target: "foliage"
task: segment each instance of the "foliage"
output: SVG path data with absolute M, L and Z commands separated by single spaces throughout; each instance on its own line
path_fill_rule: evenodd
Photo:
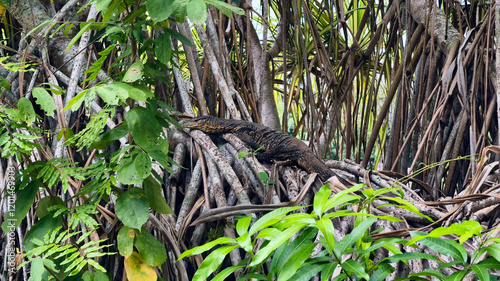
M 482 228 L 477 221 L 467 221 L 447 227 L 438 228 L 428 234 L 423 232 L 410 232 L 414 238 L 409 241 L 399 238 L 385 238 L 373 241 L 371 235 L 379 231 L 370 229 L 377 219 L 399 221 L 395 218 L 376 216 L 368 213 L 367 203 L 399 190 L 389 189 L 376 193 L 369 189 L 362 190 L 363 197 L 355 194 L 363 185 L 358 185 L 330 197 L 332 192 L 326 185 L 315 195 L 312 213 L 290 213 L 303 207 L 287 207 L 278 209 L 263 216 L 252 224 L 253 216 L 239 218 L 236 228 L 239 237 L 235 239 L 223 237 L 186 251 L 179 258 L 198 255 L 213 250 L 204 259 L 194 276 L 194 280 L 205 280 L 217 272 L 226 255 L 234 249 L 244 249 L 249 257 L 236 266 L 228 267 L 217 273 L 211 280 L 223 280 L 239 269 L 245 270 L 246 275 L 239 279 L 254 278 L 261 280 L 309 280 L 317 274 L 321 275 L 321 280 L 329 280 L 335 269 L 340 269 L 332 280 L 354 279 L 359 280 L 384 280 L 395 270 L 391 264 L 417 259 L 432 260 L 442 264 L 439 268 L 409 274 L 407 278 L 400 278 L 396 280 L 422 280 L 424 276 L 435 277 L 441 280 L 460 280 L 471 273 L 480 280 L 491 280 L 487 269 L 500 269 L 500 257 L 498 253 L 499 238 L 482 238 Z M 335 230 L 332 219 L 343 216 L 355 216 L 355 225 L 352 231 L 339 241 L 334 237 Z M 418 241 L 426 247 L 454 259 L 450 262 L 444 263 L 436 256 L 424 253 L 400 251 L 402 246 L 413 246 Z M 480 240 L 479 247 L 474 253 L 473 257 L 469 258 L 465 249 L 461 244 L 472 237 Z M 384 249 L 394 254 L 379 261 L 374 261 L 375 251 Z M 396 200 L 401 204 L 394 207 L 410 210 L 422 215 L 411 204 L 403 200 Z M 437 239 L 446 234 L 454 234 L 460 236 L 460 244 L 451 239 Z M 448 267 L 455 272 L 447 277 L 438 270 Z M 476 262 L 485 252 L 494 257 Z M 359 213 L 349 210 L 348 206 L 360 206 Z M 456 270 L 457 264 L 463 268 Z

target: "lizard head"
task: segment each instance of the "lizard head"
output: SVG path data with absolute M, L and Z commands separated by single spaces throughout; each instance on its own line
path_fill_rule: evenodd
M 180 124 L 185 128 L 193 129 L 197 129 L 202 131 L 206 133 L 220 133 L 222 132 L 222 128 L 219 124 L 218 126 L 216 121 L 218 118 L 210 116 L 200 116 L 202 117 L 197 117 L 187 120 L 181 122 Z

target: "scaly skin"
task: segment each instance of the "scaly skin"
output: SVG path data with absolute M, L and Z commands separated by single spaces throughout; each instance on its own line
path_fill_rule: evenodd
M 309 172 L 314 172 L 318 173 L 320 178 L 324 181 L 336 174 L 325 165 L 324 162 L 313 153 L 306 144 L 299 140 L 282 132 L 273 130 L 265 126 L 247 121 L 223 119 L 210 116 L 203 116 L 190 119 L 181 123 L 186 128 L 202 130 L 205 133 L 219 134 L 226 133 L 233 133 L 254 150 L 259 149 L 256 156 L 259 161 L 269 162 L 274 159 L 280 161 L 291 160 Z

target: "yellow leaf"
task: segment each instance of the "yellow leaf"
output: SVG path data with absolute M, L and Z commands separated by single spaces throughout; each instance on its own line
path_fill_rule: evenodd
M 156 281 L 157 277 L 156 273 L 152 267 L 144 263 L 139 253 L 133 252 L 129 257 L 125 259 L 124 265 L 128 280 L 141 281 Z

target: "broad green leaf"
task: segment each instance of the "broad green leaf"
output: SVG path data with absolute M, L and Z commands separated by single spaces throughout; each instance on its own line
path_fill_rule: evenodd
M 289 279 L 289 281 L 307 281 L 312 280 L 313 277 L 318 273 L 322 271 L 325 266 L 325 264 L 311 264 L 302 268 L 296 272 L 294 276 Z
M 175 0 L 172 6 L 172 13 L 176 21 L 180 22 L 178 23 L 183 23 L 186 17 L 186 7 L 190 0 Z
M 386 277 L 395 271 L 395 268 L 388 264 L 383 264 L 385 265 L 382 265 L 370 275 L 370 277 L 369 281 L 381 281 L 386 280 Z
M 170 35 L 165 33 L 161 33 L 156 40 L 156 45 L 155 50 L 157 57 L 159 61 L 165 64 L 169 63 L 171 59 L 172 49 Z
M 91 148 L 94 149 L 105 149 L 115 141 L 127 135 L 129 131 L 127 125 L 120 125 L 108 131 L 103 134 L 92 144 Z
M 208 3 L 214 6 L 228 17 L 231 18 L 233 18 L 232 13 L 233 12 L 239 15 L 245 15 L 245 14 L 244 10 L 238 7 L 236 7 L 224 2 L 216 0 L 204 0 Z
M 368 228 L 372 226 L 376 219 L 372 217 L 368 217 L 363 220 L 360 224 L 351 231 L 351 233 L 345 236 L 340 243 L 341 243 L 342 247 L 341 248 L 341 253 L 345 252 L 347 248 L 349 248 L 365 234 Z
M 302 266 L 306 259 L 308 259 L 317 243 L 307 243 L 309 244 L 304 244 L 300 246 L 292 253 L 293 257 L 282 267 L 278 275 L 278 281 L 283 281 L 288 280 L 296 273 L 298 269 Z
M 19 108 L 20 117 L 22 117 L 22 121 L 24 121 L 31 125 L 31 123 L 35 122 L 36 118 L 35 112 L 32 104 L 29 100 L 25 98 L 21 98 L 18 102 L 18 110 Z
M 26 252 L 30 251 L 36 247 L 35 243 L 32 240 L 42 237 L 46 234 L 54 231 L 62 226 L 62 214 L 55 217 L 52 215 L 47 215 L 42 218 L 33 225 L 26 235 L 24 241 L 24 246 L 23 250 Z
M 151 176 L 150 176 L 144 180 L 143 185 L 145 194 L 147 198 L 152 209 L 161 214 L 170 214 L 175 215 L 174 213 L 168 205 L 164 197 L 161 192 L 161 187 L 159 183 Z
M 139 252 L 142 258 L 145 263 L 151 266 L 159 266 L 165 262 L 167 257 L 166 252 L 165 246 L 156 239 L 148 230 L 143 227 L 140 233 L 136 231 L 135 241 L 135 245 Z
M 328 281 L 330 276 L 332 276 L 333 273 L 336 268 L 337 268 L 338 262 L 334 262 L 332 263 L 326 263 L 321 270 L 321 281 Z
M 333 251 L 335 243 L 336 242 L 334 236 L 334 227 L 332 222 L 331 219 L 326 218 L 322 218 L 316 222 L 316 225 L 323 235 L 326 241 L 327 245 L 324 245 L 330 253 Z
M 119 253 L 126 258 L 127 258 L 132 254 L 133 250 L 135 234 L 135 230 L 126 226 L 123 226 L 118 233 L 117 238 L 117 242 Z
M 420 240 L 426 237 L 430 237 L 437 238 L 442 236 L 451 234 L 460 236 L 460 243 L 462 243 L 466 240 L 475 235 L 477 236 L 481 236 L 481 232 L 483 229 L 479 222 L 475 221 L 465 221 L 461 223 L 455 223 L 448 227 L 440 227 L 433 230 L 429 234 L 415 237 L 409 241 L 407 245 L 411 245 Z
M 266 228 L 260 231 L 256 237 L 257 238 L 262 238 L 266 240 L 271 240 L 277 237 L 282 235 L 282 231 L 281 231 L 278 229 L 273 227 L 271 228 Z
M 223 270 L 216 275 L 211 281 L 222 281 L 226 280 L 227 277 L 239 269 L 244 267 L 244 265 L 236 265 L 238 266 L 234 266 L 228 267 Z M 266 280 L 265 278 L 264 280 Z
M 128 280 L 141 281 L 148 281 L 157 280 L 157 275 L 153 267 L 150 266 L 145 263 L 144 262 L 138 252 L 133 252 L 129 257 L 125 259 L 124 266 L 125 270 Z
M 97 0 L 96 5 L 97 10 L 100 11 L 105 11 L 108 7 L 112 1 L 113 0 Z
M 259 172 L 258 175 L 259 177 L 262 181 L 263 182 L 265 183 L 268 182 L 269 176 L 266 172 Z
M 128 125 L 128 128 L 132 135 L 137 145 L 142 147 L 147 146 L 157 146 L 159 137 L 162 133 L 162 128 L 156 119 L 154 115 L 155 113 L 143 107 L 135 107 L 128 112 L 125 117 Z
M 459 281 L 463 280 L 463 279 L 468 272 L 464 270 L 460 270 L 462 271 L 458 271 L 445 278 L 445 281 Z
M 54 101 L 52 97 L 44 88 L 37 87 L 33 89 L 33 97 L 37 98 L 36 99 L 36 102 L 41 108 L 43 110 L 47 113 L 47 116 L 54 117 L 54 111 L 56 110 L 56 106 Z
M 63 108 L 66 110 L 71 109 L 71 111 L 77 111 L 78 109 L 84 101 L 89 101 L 94 98 L 95 94 L 96 94 L 95 87 L 88 89 L 82 91 L 67 103 L 69 104 Z
M 355 274 L 359 277 L 369 280 L 370 277 L 366 272 L 364 268 L 361 264 L 356 261 L 352 259 L 349 259 L 341 263 L 341 267 L 350 275 Z
M 237 247 L 236 245 L 232 246 L 223 246 L 215 250 L 206 257 L 194 275 L 193 278 L 194 281 L 203 281 L 208 279 L 208 276 L 217 270 L 220 265 L 223 261 L 227 254 Z
M 51 198 L 50 196 L 47 196 L 39 200 L 35 211 L 36 211 L 36 215 L 38 218 L 42 218 L 50 213 L 51 212 L 46 209 L 55 205 L 60 205 L 64 206 L 64 204 L 63 200 L 59 197 L 55 197 Z M 54 199 L 55 201 L 57 203 L 54 203 Z
M 206 21 L 207 15 L 207 9 L 206 4 L 204 0 L 192 0 L 186 5 L 187 15 L 191 22 L 201 25 L 202 24 Z
M 432 249 L 441 254 L 452 257 L 454 259 L 462 262 L 463 263 L 467 263 L 468 256 L 466 251 L 463 246 L 459 244 L 455 241 L 450 239 L 445 239 L 433 238 L 429 237 L 419 241 L 420 243 L 429 248 Z
M 121 159 L 119 164 L 118 167 L 118 172 L 117 176 L 119 181 L 124 184 L 139 184 L 143 182 L 143 181 L 137 174 L 135 168 L 135 159 L 138 154 L 137 150 L 133 150 L 131 154 L 127 155 L 126 155 Z
M 30 276 L 28 280 L 29 281 L 42 281 L 42 277 L 44 273 L 45 269 L 43 265 L 42 258 L 40 257 L 36 257 L 31 263 L 31 267 Z
M 8 205 L 12 206 L 6 210 L 8 211 L 4 214 L 2 226 L 3 233 L 8 233 L 15 230 L 21 223 L 26 216 L 33 203 L 38 192 L 39 188 L 43 184 L 37 179 L 28 183 L 28 185 L 21 190 L 18 195 L 16 199 L 12 200 L 12 203 L 10 199 L 14 197 L 7 198 Z
M 275 267 L 279 270 L 289 263 L 289 260 L 293 260 L 297 254 L 299 254 L 301 250 L 300 250 L 303 246 L 308 244 L 312 244 L 316 245 L 316 243 L 313 243 L 319 229 L 312 227 L 307 228 L 289 245 L 285 247 L 281 247 L 276 251 L 282 250 L 282 251 L 277 257 L 277 252 L 275 252 L 271 264 L 271 268 Z
M 328 187 L 328 185 L 324 185 L 314 196 L 313 207 L 315 214 L 320 218 L 322 217 L 323 213 L 326 209 L 326 204 L 328 201 L 329 196 L 333 193 L 332 192 Z
M 144 67 L 141 61 L 136 61 L 129 67 L 122 80 L 124 82 L 134 82 L 141 79 L 144 73 Z
M 262 217 L 253 224 L 249 231 L 249 235 L 253 235 L 254 234 L 258 231 L 262 229 L 272 225 L 282 220 L 284 215 L 292 211 L 302 208 L 301 206 L 295 206 L 293 207 L 288 207 L 280 208 L 271 212 L 270 212 Z
M 494 269 L 499 270 L 500 268 L 500 262 L 494 258 L 490 258 L 483 260 L 480 262 L 478 264 L 490 269 Z
M 178 32 L 174 30 L 167 28 L 165 28 L 164 31 L 174 38 L 180 41 L 181 43 L 190 47 L 193 47 L 193 45 L 189 39 L 185 37 L 185 36 Z
M 478 279 L 482 281 L 489 281 L 490 279 L 490 275 L 487 268 L 484 266 L 476 264 L 472 264 L 474 265 L 471 265 L 471 269 L 476 273 Z
M 250 214 L 249 216 L 238 219 L 236 226 L 236 230 L 238 235 L 241 236 L 246 232 L 247 232 L 249 227 L 252 220 L 252 216 Z
M 127 226 L 132 228 L 141 229 L 142 225 L 146 222 L 149 216 L 149 206 L 148 201 L 145 196 L 142 190 L 138 188 L 133 188 L 123 193 L 118 197 L 115 208 L 118 218 Z
M 151 18 L 156 22 L 167 20 L 168 18 L 172 13 L 172 5 L 174 1 L 172 0 L 147 0 L 146 5 L 146 7 Z
M 306 226 L 306 224 L 299 223 L 283 231 L 281 235 L 269 241 L 267 245 L 259 250 L 253 258 L 251 263 L 248 265 L 251 267 L 260 264 L 266 260 L 275 249 L 279 247 L 282 243 L 286 243 L 290 238 L 292 236 Z
M 124 89 L 113 84 L 108 84 L 110 85 L 106 85 L 99 87 L 97 87 L 96 90 L 97 94 L 101 97 L 103 101 L 109 105 L 119 105 L 126 102 L 126 100 L 128 97 L 128 92 Z
M 252 279 L 250 278 L 254 279 L 267 281 L 268 280 L 265 275 L 261 274 L 251 273 L 253 274 L 247 274 L 242 277 L 236 281 L 246 281 Z
M 437 270 L 426 269 L 422 271 L 417 273 L 413 273 L 409 274 L 409 277 L 424 276 L 430 276 L 435 277 L 440 280 L 444 280 L 445 279 L 445 275 L 437 271 Z
M 253 247 L 251 238 L 248 233 L 249 232 L 244 232 L 244 234 L 237 238 L 238 245 L 242 248 L 248 253 L 249 253 L 253 254 L 252 249 L 253 251 Z
M 486 247 L 486 251 L 495 259 L 499 262 L 500 262 L 500 244 L 494 243 L 495 244 L 491 244 Z
M 143 180 L 147 178 L 151 173 L 152 166 L 150 157 L 141 151 L 135 158 L 134 162 L 135 170 L 136 174 Z
M 107 275 L 101 271 L 100 270 L 96 270 L 94 273 L 87 271 L 84 273 L 82 277 L 83 281 L 107 281 L 109 280 Z M 93 260 L 89 260 L 89 265 L 91 262 L 95 262 Z
M 387 257 L 381 260 L 380 263 L 386 262 L 391 263 L 395 263 L 401 261 L 406 261 L 415 259 L 419 259 L 426 260 L 424 259 L 433 260 L 437 262 L 442 263 L 442 261 L 436 257 L 432 255 L 424 253 L 412 252 L 406 252 L 406 253 L 394 255 L 389 257 Z
M 186 251 L 181 254 L 178 260 L 180 260 L 185 257 L 197 255 L 202 253 L 213 248 L 215 246 L 222 244 L 237 243 L 237 241 L 233 238 L 226 237 L 222 237 L 210 242 L 209 242 L 205 244 Z

